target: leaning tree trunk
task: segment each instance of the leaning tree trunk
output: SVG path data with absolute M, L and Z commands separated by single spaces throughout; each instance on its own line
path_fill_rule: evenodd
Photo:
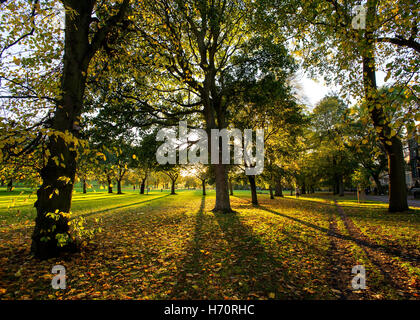
M 258 205 L 257 193 L 256 189 L 255 176 L 253 175 L 248 175 L 248 179 L 250 184 L 251 191 L 252 203 L 254 205 Z
M 204 178 L 202 181 L 202 195 L 206 195 L 206 181 Z
M 47 147 L 50 154 L 46 166 L 39 171 L 43 182 L 37 193 L 37 200 L 35 204 L 37 214 L 32 239 L 31 251 L 36 257 L 44 259 L 55 256 L 61 251 L 76 248 L 69 234 L 68 215 L 70 211 L 72 195 L 76 169 L 76 153 L 74 144 L 68 140 L 74 136 L 78 137 L 78 123 L 82 109 L 87 69 L 90 59 L 86 58 L 91 50 L 89 46 L 89 28 L 94 1 L 73 1 L 66 4 L 77 12 L 66 11 L 65 18 L 65 40 L 61 84 L 62 96 L 57 104 L 54 114 L 52 126 L 52 134 L 48 142 Z M 63 240 L 61 246 L 58 242 L 59 239 Z M 47 215 L 52 212 L 54 216 Z
M 387 119 L 382 105 L 378 95 L 376 79 L 374 34 L 376 11 L 376 1 L 369 0 L 367 4 L 366 30 L 364 35 L 363 46 L 361 49 L 363 68 L 363 78 L 365 97 L 368 104 L 369 112 L 374 126 L 377 131 L 380 140 L 383 145 L 386 152 L 388 161 L 389 183 L 389 212 L 399 212 L 408 210 L 407 193 L 405 177 L 405 166 L 401 140 L 395 135 L 391 137 L 391 125 Z
M 45 165 L 41 170 L 42 185 L 38 190 L 35 205 L 37 212 L 32 239 L 31 251 L 36 257 L 44 259 L 58 255 L 62 251 L 75 249 L 75 244 L 69 233 L 68 216 L 70 209 L 76 169 L 76 149 L 73 138 L 77 138 L 80 129 L 79 122 L 82 111 L 87 72 L 90 61 L 102 45 L 111 28 L 124 16 L 129 4 L 129 0 L 124 0 L 117 14 L 108 19 L 106 24 L 92 35 L 90 28 L 95 0 L 62 0 L 66 8 L 65 16 L 63 68 L 61 79 L 61 89 L 52 121 L 51 132 L 47 145 L 48 150 L 50 154 Z

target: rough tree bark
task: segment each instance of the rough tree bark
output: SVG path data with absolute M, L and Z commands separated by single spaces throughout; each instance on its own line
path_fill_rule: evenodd
M 145 185 L 146 179 L 142 179 L 140 187 L 140 194 L 144 194 L 145 190 Z
M 223 164 L 215 164 L 214 167 L 215 174 L 216 196 L 215 206 L 213 211 L 219 211 L 227 213 L 232 211 L 230 205 L 228 186 L 227 167 Z
M 343 196 L 344 196 L 344 188 L 343 177 L 344 176 L 340 175 L 338 177 L 338 193 L 340 197 Z
M 274 195 L 272 186 L 271 185 L 270 183 L 269 187 L 270 199 L 274 199 Z
M 374 180 L 378 190 L 378 195 L 380 195 L 384 194 L 384 189 L 380 181 L 379 176 L 380 175 L 372 175 L 372 177 Z
M 177 194 L 175 192 L 175 187 L 176 179 L 172 179 L 171 182 L 171 194 L 173 195 Z
M 71 206 L 72 194 L 76 169 L 76 151 L 73 138 L 78 138 L 79 122 L 82 111 L 87 71 L 90 61 L 96 52 L 102 45 L 109 29 L 121 19 L 127 9 L 129 1 L 125 0 L 117 15 L 113 16 L 106 24 L 91 36 L 90 27 L 95 0 L 80 1 L 76 0 L 64 0 L 63 3 L 68 9 L 65 14 L 65 37 L 62 75 L 61 80 L 61 93 L 52 120 L 52 133 L 47 144 L 50 155 L 44 168 L 40 172 L 42 184 L 38 190 L 35 205 L 37 212 L 32 239 L 31 251 L 37 257 L 43 259 L 56 256 L 62 251 L 73 251 L 77 248 L 69 233 L 68 216 Z M 64 245 L 59 246 L 57 241 L 61 239 L 68 239 Z M 51 217 L 47 213 L 54 213 L 56 217 Z
M 206 195 L 206 180 L 204 179 L 200 180 L 202 181 L 202 195 Z
M 122 194 L 121 180 L 118 180 L 117 178 L 117 194 Z
M 275 196 L 282 197 L 283 197 L 283 193 L 281 181 L 279 180 L 278 179 L 275 185 Z
M 112 185 L 112 181 L 109 175 L 107 175 L 108 192 L 109 193 L 113 193 Z
M 87 183 L 85 178 L 83 178 L 83 183 L 82 181 L 83 187 L 83 193 L 86 194 L 87 192 Z
M 13 190 L 13 178 L 10 178 L 10 179 L 7 185 L 7 191 L 10 192 Z
M 378 135 L 379 139 L 383 145 L 386 152 L 388 161 L 389 183 L 389 212 L 399 212 L 408 210 L 407 193 L 405 177 L 405 167 L 401 141 L 397 135 L 391 136 L 391 127 L 389 122 L 386 118 L 383 107 L 377 107 L 380 103 L 377 87 L 375 61 L 375 45 L 374 32 L 376 16 L 376 6 L 377 0 L 369 0 L 367 3 L 366 30 L 364 34 L 363 43 L 361 50 L 363 69 L 363 81 L 366 101 L 367 101 L 371 118 Z
M 249 175 L 247 176 L 250 184 L 252 200 L 252 204 L 254 205 L 258 205 L 257 193 L 255 180 L 255 176 L 253 175 Z

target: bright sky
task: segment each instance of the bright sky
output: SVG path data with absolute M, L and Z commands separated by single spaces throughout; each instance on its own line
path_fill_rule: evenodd
M 299 81 L 302 86 L 303 91 L 302 95 L 305 100 L 306 102 L 307 100 L 308 105 L 313 108 L 322 98 L 328 94 L 331 90 L 325 83 L 322 79 L 320 79 L 315 81 L 311 79 L 306 76 L 303 76 Z
M 322 78 L 314 80 L 310 78 L 302 72 L 298 77 L 297 80 L 302 87 L 300 91 L 300 95 L 301 95 L 305 102 L 309 107 L 314 108 L 319 101 L 329 93 L 333 92 L 339 92 L 339 87 L 327 86 Z M 380 88 L 384 83 L 385 73 L 378 70 L 376 74 L 377 83 Z

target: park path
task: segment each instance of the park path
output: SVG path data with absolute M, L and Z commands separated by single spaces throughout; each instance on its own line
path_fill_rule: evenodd
M 366 199 L 368 200 L 381 202 L 388 203 L 389 201 L 388 196 L 370 195 L 366 195 Z M 410 207 L 419 208 L 420 208 L 420 199 L 408 198 L 408 204 Z
M 357 265 L 356 259 L 353 256 L 349 249 L 349 243 L 345 241 L 339 231 L 336 218 L 334 214 L 331 214 L 329 220 L 329 226 L 328 235 L 330 239 L 330 246 L 327 254 L 331 268 L 330 271 L 329 284 L 331 285 L 333 293 L 340 299 L 345 300 L 349 299 L 353 300 L 362 298 L 366 294 L 362 295 L 353 293 L 350 287 L 351 279 L 350 271 L 353 266 Z

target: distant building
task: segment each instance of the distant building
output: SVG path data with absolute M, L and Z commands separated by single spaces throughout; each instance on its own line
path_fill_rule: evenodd
M 408 187 L 414 186 L 416 182 L 420 183 L 420 163 L 419 146 L 416 135 L 414 137 L 408 140 L 408 160 L 409 170 L 411 174 L 411 184 L 408 185 Z
M 419 144 L 417 138 L 414 133 L 413 138 L 408 139 L 407 143 L 403 149 L 404 155 L 404 159 L 407 165 L 405 173 L 407 189 L 413 187 L 416 183 L 420 184 L 420 159 Z M 387 172 L 384 172 L 380 179 L 381 184 L 385 186 L 389 184 L 389 176 Z

